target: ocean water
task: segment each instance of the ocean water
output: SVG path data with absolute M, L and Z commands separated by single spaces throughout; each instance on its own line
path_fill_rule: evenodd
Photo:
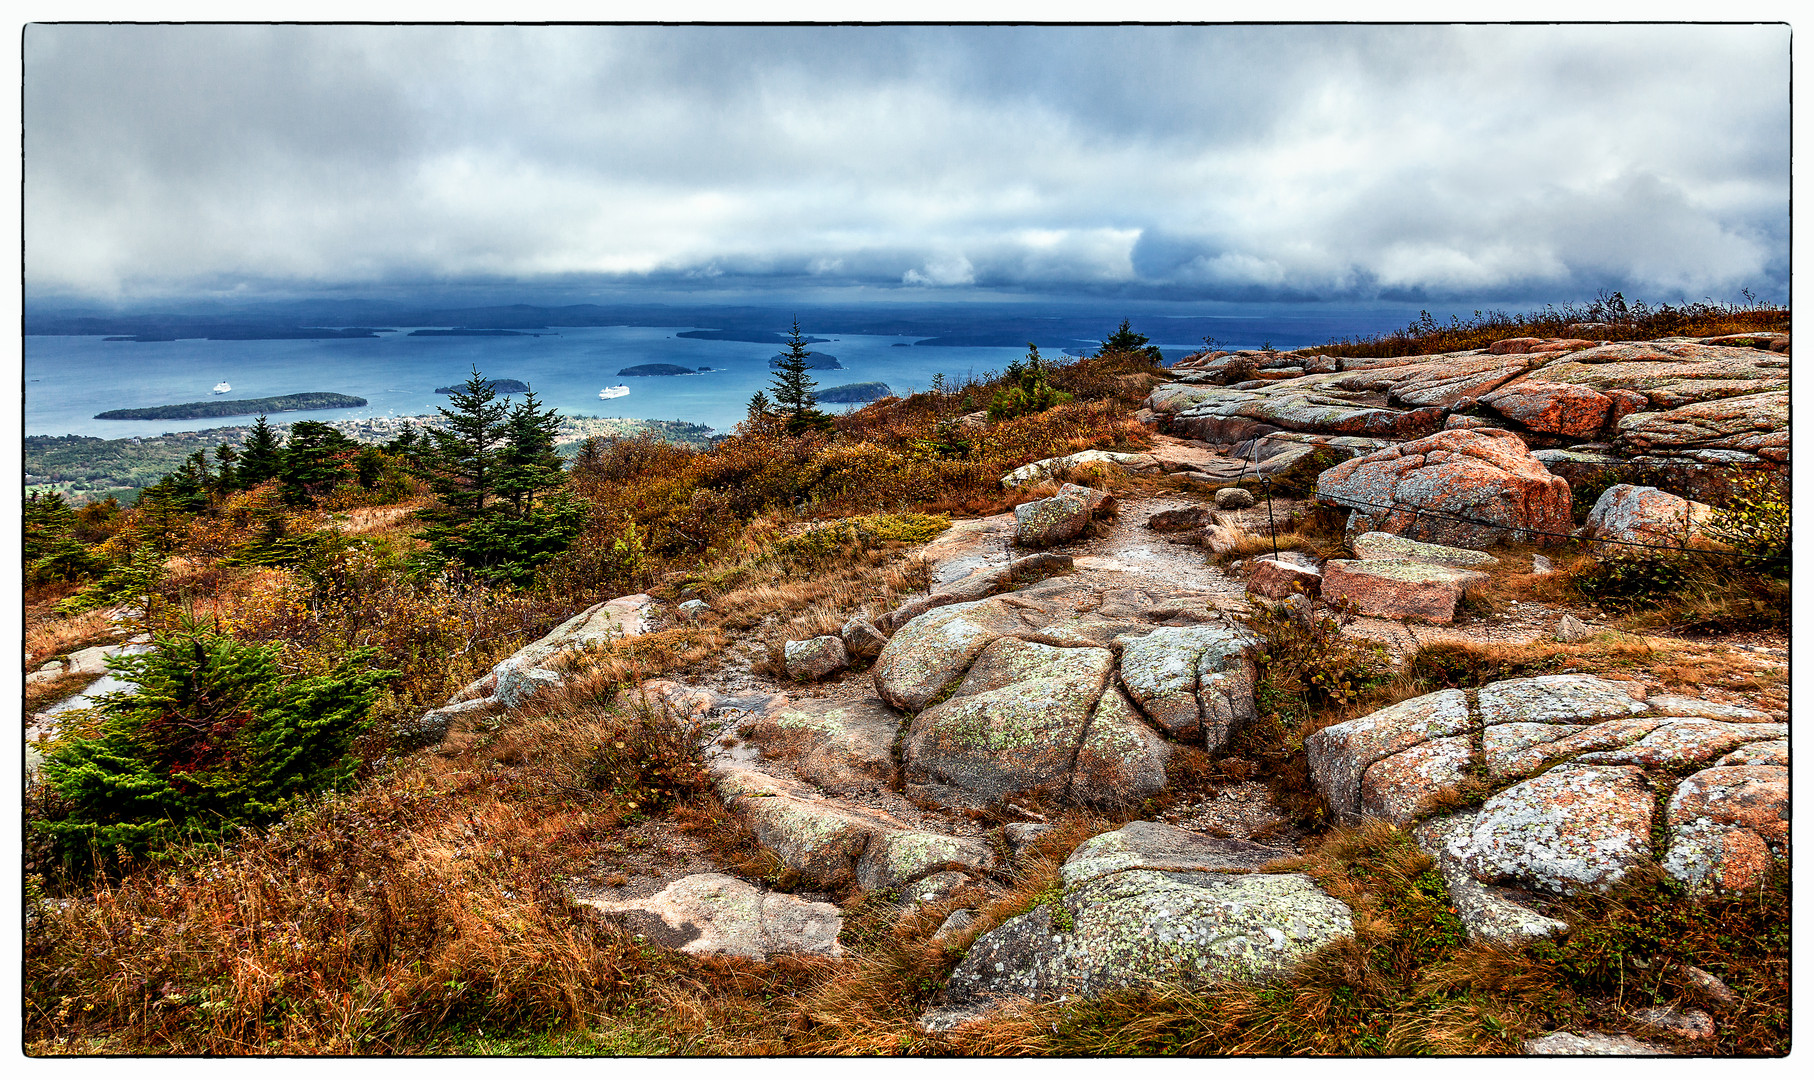
M 530 384 L 542 401 L 566 414 L 692 421 L 727 431 L 744 417 L 749 396 L 771 383 L 768 359 L 782 349 L 774 345 L 679 338 L 688 327 L 559 328 L 535 337 L 409 337 L 410 326 L 374 339 L 246 341 L 107 342 L 98 337 L 29 336 L 24 344 L 26 435 L 76 434 L 113 438 L 249 423 L 251 418 L 103 422 L 92 418 L 102 411 L 210 400 L 212 386 L 225 379 L 233 387 L 226 399 L 256 398 L 307 392 L 334 392 L 367 398 L 365 408 L 280 413 L 272 418 L 283 421 L 421 415 L 449 402 L 433 389 L 462 382 L 475 365 L 486 377 L 516 379 Z M 812 372 L 820 387 L 879 380 L 900 394 L 926 389 L 938 372 L 953 380 L 999 370 L 1025 354 L 1024 348 L 911 346 L 912 338 L 820 334 L 830 340 L 810 347 L 838 358 L 844 369 Z M 649 362 L 718 369 L 688 376 L 619 377 L 619 369 Z M 598 390 L 618 383 L 632 388 L 628 396 L 600 401 Z M 825 406 L 830 412 L 857 406 Z

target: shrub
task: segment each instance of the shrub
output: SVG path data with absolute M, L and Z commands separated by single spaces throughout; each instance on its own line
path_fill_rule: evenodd
M 305 677 L 279 668 L 276 648 L 245 644 L 218 633 L 193 631 L 157 637 L 154 652 L 110 660 L 110 667 L 138 688 L 102 697 L 96 733 L 58 739 L 44 757 L 43 774 L 60 801 L 61 812 L 38 823 L 69 859 L 120 847 L 140 855 L 182 836 L 214 838 L 242 824 L 260 825 L 274 820 L 303 796 L 342 784 L 353 772 L 347 754 L 382 683 L 396 673 L 366 667 L 378 650 L 354 649 L 328 674 Z
M 989 420 L 996 421 L 1038 413 L 1072 400 L 1072 396 L 1051 385 L 1049 365 L 1040 356 L 1036 345 L 1030 343 L 1026 360 L 1011 363 L 1005 372 L 1009 384 L 997 392 L 989 408 Z
M 1520 314 L 1476 310 L 1468 320 L 1453 316 L 1444 324 L 1426 311 L 1402 330 L 1367 338 L 1343 338 L 1304 351 L 1342 357 L 1389 357 L 1483 348 L 1498 340 L 1514 337 L 1570 337 L 1569 326 L 1580 323 L 1596 324 L 1592 337 L 1617 341 L 1647 340 L 1668 336 L 1711 336 L 1753 331 L 1789 331 L 1790 309 L 1752 300 L 1746 293 L 1747 303 L 1705 301 L 1674 306 L 1666 303 L 1653 307 L 1640 300 L 1627 302 L 1619 292 L 1603 293 L 1585 305 L 1547 305 L 1539 311 Z
M 1706 526 L 1707 534 L 1731 546 L 1751 567 L 1788 577 L 1791 522 L 1790 504 L 1779 479 L 1751 473 L 1735 481 L 1726 506 L 1718 508 Z
M 1621 554 L 1600 556 L 1580 566 L 1571 574 L 1574 585 L 1586 596 L 1609 607 L 1630 608 L 1684 591 L 1694 576 L 1696 556 Z

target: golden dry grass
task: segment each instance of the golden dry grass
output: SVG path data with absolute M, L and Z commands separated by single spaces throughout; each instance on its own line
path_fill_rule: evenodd
M 118 633 L 107 610 L 95 610 L 72 616 L 48 615 L 28 622 L 25 631 L 24 646 L 27 666 L 39 666 L 51 659 L 96 644 L 107 643 L 117 640 Z

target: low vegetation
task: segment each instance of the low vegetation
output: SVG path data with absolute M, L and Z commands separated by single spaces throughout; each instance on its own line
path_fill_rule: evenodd
M 1650 305 L 1641 300 L 1628 302 L 1620 293 L 1612 291 L 1586 304 L 1550 305 L 1533 312 L 1476 311 L 1468 320 L 1454 315 L 1444 324 L 1426 311 L 1402 330 L 1374 337 L 1337 339 L 1300 353 L 1363 357 L 1407 356 L 1485 348 L 1497 340 L 1519 337 L 1566 338 L 1618 341 L 1648 341 L 1671 336 L 1707 337 L 1749 333 L 1787 333 L 1790 328 L 1790 308 L 1753 300 L 1747 291 L 1745 303 L 1700 302 Z

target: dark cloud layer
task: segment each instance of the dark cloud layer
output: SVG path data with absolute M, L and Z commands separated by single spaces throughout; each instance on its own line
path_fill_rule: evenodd
M 654 28 L 145 27 L 36 25 L 25 33 L 27 283 L 33 294 L 103 298 L 265 285 L 574 281 L 683 290 L 864 287 L 936 297 L 985 290 L 1217 299 L 1574 298 L 1607 287 L 1654 297 L 1787 293 L 1789 37 L 1786 27 Z

